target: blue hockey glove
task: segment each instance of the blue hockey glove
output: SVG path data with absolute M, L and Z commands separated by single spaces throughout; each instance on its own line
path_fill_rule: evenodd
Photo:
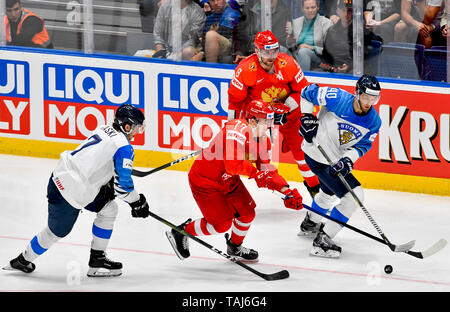
M 312 143 L 313 138 L 316 136 L 318 130 L 319 122 L 317 118 L 317 117 L 312 114 L 304 114 L 301 118 L 301 125 L 299 131 L 300 134 L 307 142 Z
M 352 160 L 348 157 L 342 157 L 336 164 L 332 165 L 329 167 L 329 171 L 330 175 L 337 175 L 339 172 L 344 176 L 348 175 L 352 170 L 353 168 L 353 164 Z

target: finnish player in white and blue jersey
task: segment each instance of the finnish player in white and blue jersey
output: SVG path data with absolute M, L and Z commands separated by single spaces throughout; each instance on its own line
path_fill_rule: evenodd
M 113 231 L 114 224 L 118 211 L 118 205 L 114 200 L 116 196 L 129 204 L 132 209 L 132 216 L 146 218 L 149 214 L 149 207 L 144 195 L 139 193 L 135 190 L 131 174 L 134 157 L 134 150 L 130 142 L 138 133 L 142 133 L 144 129 L 144 114 L 138 109 L 130 105 L 124 104 L 117 109 L 113 125 L 102 125 L 93 131 L 92 135 L 79 145 L 77 149 L 61 153 L 60 159 L 49 180 L 47 189 L 48 207 L 48 222 L 46 227 L 34 237 L 19 256 L 10 261 L 10 266 L 6 269 L 14 269 L 29 273 L 33 272 L 35 268 L 34 260 L 45 252 L 55 243 L 70 233 L 82 208 L 96 213 L 96 217 L 93 223 L 91 249 L 89 264 L 88 276 L 121 276 L 122 263 L 109 260 L 106 256 L 105 251 Z
M 379 101 L 381 89 L 377 77 L 364 75 L 357 82 L 355 95 L 339 88 L 323 87 L 313 84 L 303 89 L 301 95 L 302 124 L 300 128 L 300 133 L 305 139 L 302 144 L 306 162 L 312 171 L 318 176 L 320 183 L 320 191 L 314 198 L 311 208 L 323 214 L 331 210 L 330 216 L 336 219 L 346 223 L 358 206 L 354 198 L 336 174 L 340 172 L 361 201 L 363 201 L 363 190 L 360 183 L 351 173 L 354 163 L 371 148 L 381 126 L 381 120 L 377 112 L 373 107 Z M 308 212 L 300 227 L 299 235 L 316 235 L 313 244 L 312 255 L 335 258 L 340 256 L 341 250 L 332 240 L 343 226 L 333 222 L 322 222 L 322 217 L 316 213 Z M 331 166 L 317 146 L 321 146 L 333 163 Z M 321 106 L 316 118 L 313 114 L 314 106 Z M 333 205 L 338 197 L 340 199 L 338 205 Z

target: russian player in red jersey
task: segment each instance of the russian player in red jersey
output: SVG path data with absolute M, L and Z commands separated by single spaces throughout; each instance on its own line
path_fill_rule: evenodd
M 229 119 L 238 118 L 241 111 L 250 100 L 259 99 L 272 105 L 275 112 L 275 124 L 280 125 L 280 131 L 283 136 L 282 152 L 291 151 L 301 174 L 305 181 L 304 183 L 313 198 L 319 190 L 319 180 L 306 164 L 301 146 L 303 139 L 299 134 L 301 113 L 300 108 L 300 91 L 309 84 L 297 62 L 287 54 L 279 52 L 279 45 L 278 41 L 271 31 L 267 30 L 257 34 L 255 38 L 255 53 L 240 62 L 236 69 L 228 90 L 229 102 Z
M 279 125 L 279 130 L 283 137 L 282 148 L 283 153 L 291 152 L 298 166 L 300 173 L 304 179 L 304 184 L 313 199 L 319 191 L 320 187 L 318 178 L 310 169 L 306 163 L 301 146 L 304 138 L 298 133 L 301 123 L 300 98 L 301 90 L 309 84 L 298 63 L 292 57 L 287 54 L 279 52 L 279 44 L 277 39 L 270 30 L 257 33 L 255 40 L 255 53 L 240 62 L 236 69 L 228 90 L 229 102 L 229 119 L 238 118 L 241 111 L 250 100 L 259 99 L 272 105 L 275 113 L 275 124 Z M 308 220 L 308 213 L 300 228 L 299 235 L 306 235 L 302 227 Z
M 194 221 L 189 220 L 178 227 L 195 236 L 219 234 L 226 232 L 231 228 L 231 235 L 225 234 L 228 254 L 240 260 L 249 261 L 258 261 L 258 251 L 241 246 L 255 216 L 255 203 L 239 176 L 244 175 L 256 181 L 258 187 L 281 192 L 289 197 L 284 201 L 285 207 L 297 210 L 302 208 L 302 198 L 297 189 L 290 189 L 285 179 L 279 175 L 275 167 L 270 164 L 270 156 L 271 142 L 267 135 L 268 129 L 273 124 L 274 112 L 269 103 L 258 100 L 253 100 L 246 105 L 242 119 L 234 119 L 227 122 L 211 143 L 199 156 L 194 162 L 188 174 L 190 187 L 194 198 L 204 216 Z M 173 230 L 165 232 L 177 255 L 182 260 L 190 256 L 187 236 Z

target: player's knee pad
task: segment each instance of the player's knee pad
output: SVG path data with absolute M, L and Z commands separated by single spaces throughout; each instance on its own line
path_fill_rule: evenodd
M 117 216 L 118 212 L 118 206 L 116 202 L 114 201 L 110 201 L 98 212 L 95 221 L 94 219 L 94 224 L 93 229 L 94 235 L 96 228 L 98 231 L 105 230 L 110 230 L 113 228 L 115 220 Z M 104 235 L 101 236 L 103 238 Z
M 317 205 L 323 209 L 326 209 L 327 211 L 332 208 L 334 203 L 336 199 L 336 196 L 327 194 L 321 189 L 320 190 L 314 198 L 314 201 Z
M 344 216 L 343 217 L 343 219 L 347 218 L 347 220 L 348 220 L 358 207 L 358 205 L 353 196 L 349 191 L 348 193 L 346 193 L 344 197 L 342 197 L 340 202 L 336 207 L 337 210 L 334 215 L 330 215 L 339 219 L 341 219 L 342 217 L 340 215 Z M 364 194 L 363 190 L 361 186 L 357 186 L 352 190 L 362 203 L 364 198 Z
M 238 217 L 234 220 L 239 220 L 240 222 L 247 223 L 251 223 L 254 219 L 256 215 L 254 211 L 250 212 L 249 212 L 246 214 Z
M 232 225 L 232 221 L 231 220 L 227 220 L 229 221 L 226 221 L 216 224 L 213 225 L 214 230 L 218 233 L 222 233 L 226 232 L 230 229 Z
M 118 206 L 116 202 L 114 201 L 110 201 L 97 213 L 97 217 L 98 219 L 114 221 L 116 218 L 118 214 Z

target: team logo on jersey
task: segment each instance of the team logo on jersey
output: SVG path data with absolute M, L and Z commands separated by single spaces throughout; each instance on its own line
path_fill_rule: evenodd
M 130 169 L 130 170 L 132 169 L 133 161 L 130 159 L 128 159 L 124 158 L 123 161 L 123 168 L 126 169 Z
M 277 58 L 278 62 L 278 67 L 281 68 L 285 67 L 287 65 L 287 61 L 286 60 L 281 58 Z
M 349 143 L 355 140 L 358 140 L 362 135 L 361 131 L 359 130 L 355 127 L 351 125 L 344 123 L 338 123 L 339 137 L 339 139 L 340 145 L 344 145 Z
M 255 71 L 257 70 L 257 66 L 255 62 L 252 62 L 249 66 L 249 70 L 254 72 Z
M 287 93 L 286 89 L 282 88 L 276 88 L 275 86 L 271 86 L 273 87 L 268 88 L 263 91 L 262 90 L 261 96 L 262 100 L 273 105 L 274 102 L 284 102 L 285 98 L 287 97 Z

